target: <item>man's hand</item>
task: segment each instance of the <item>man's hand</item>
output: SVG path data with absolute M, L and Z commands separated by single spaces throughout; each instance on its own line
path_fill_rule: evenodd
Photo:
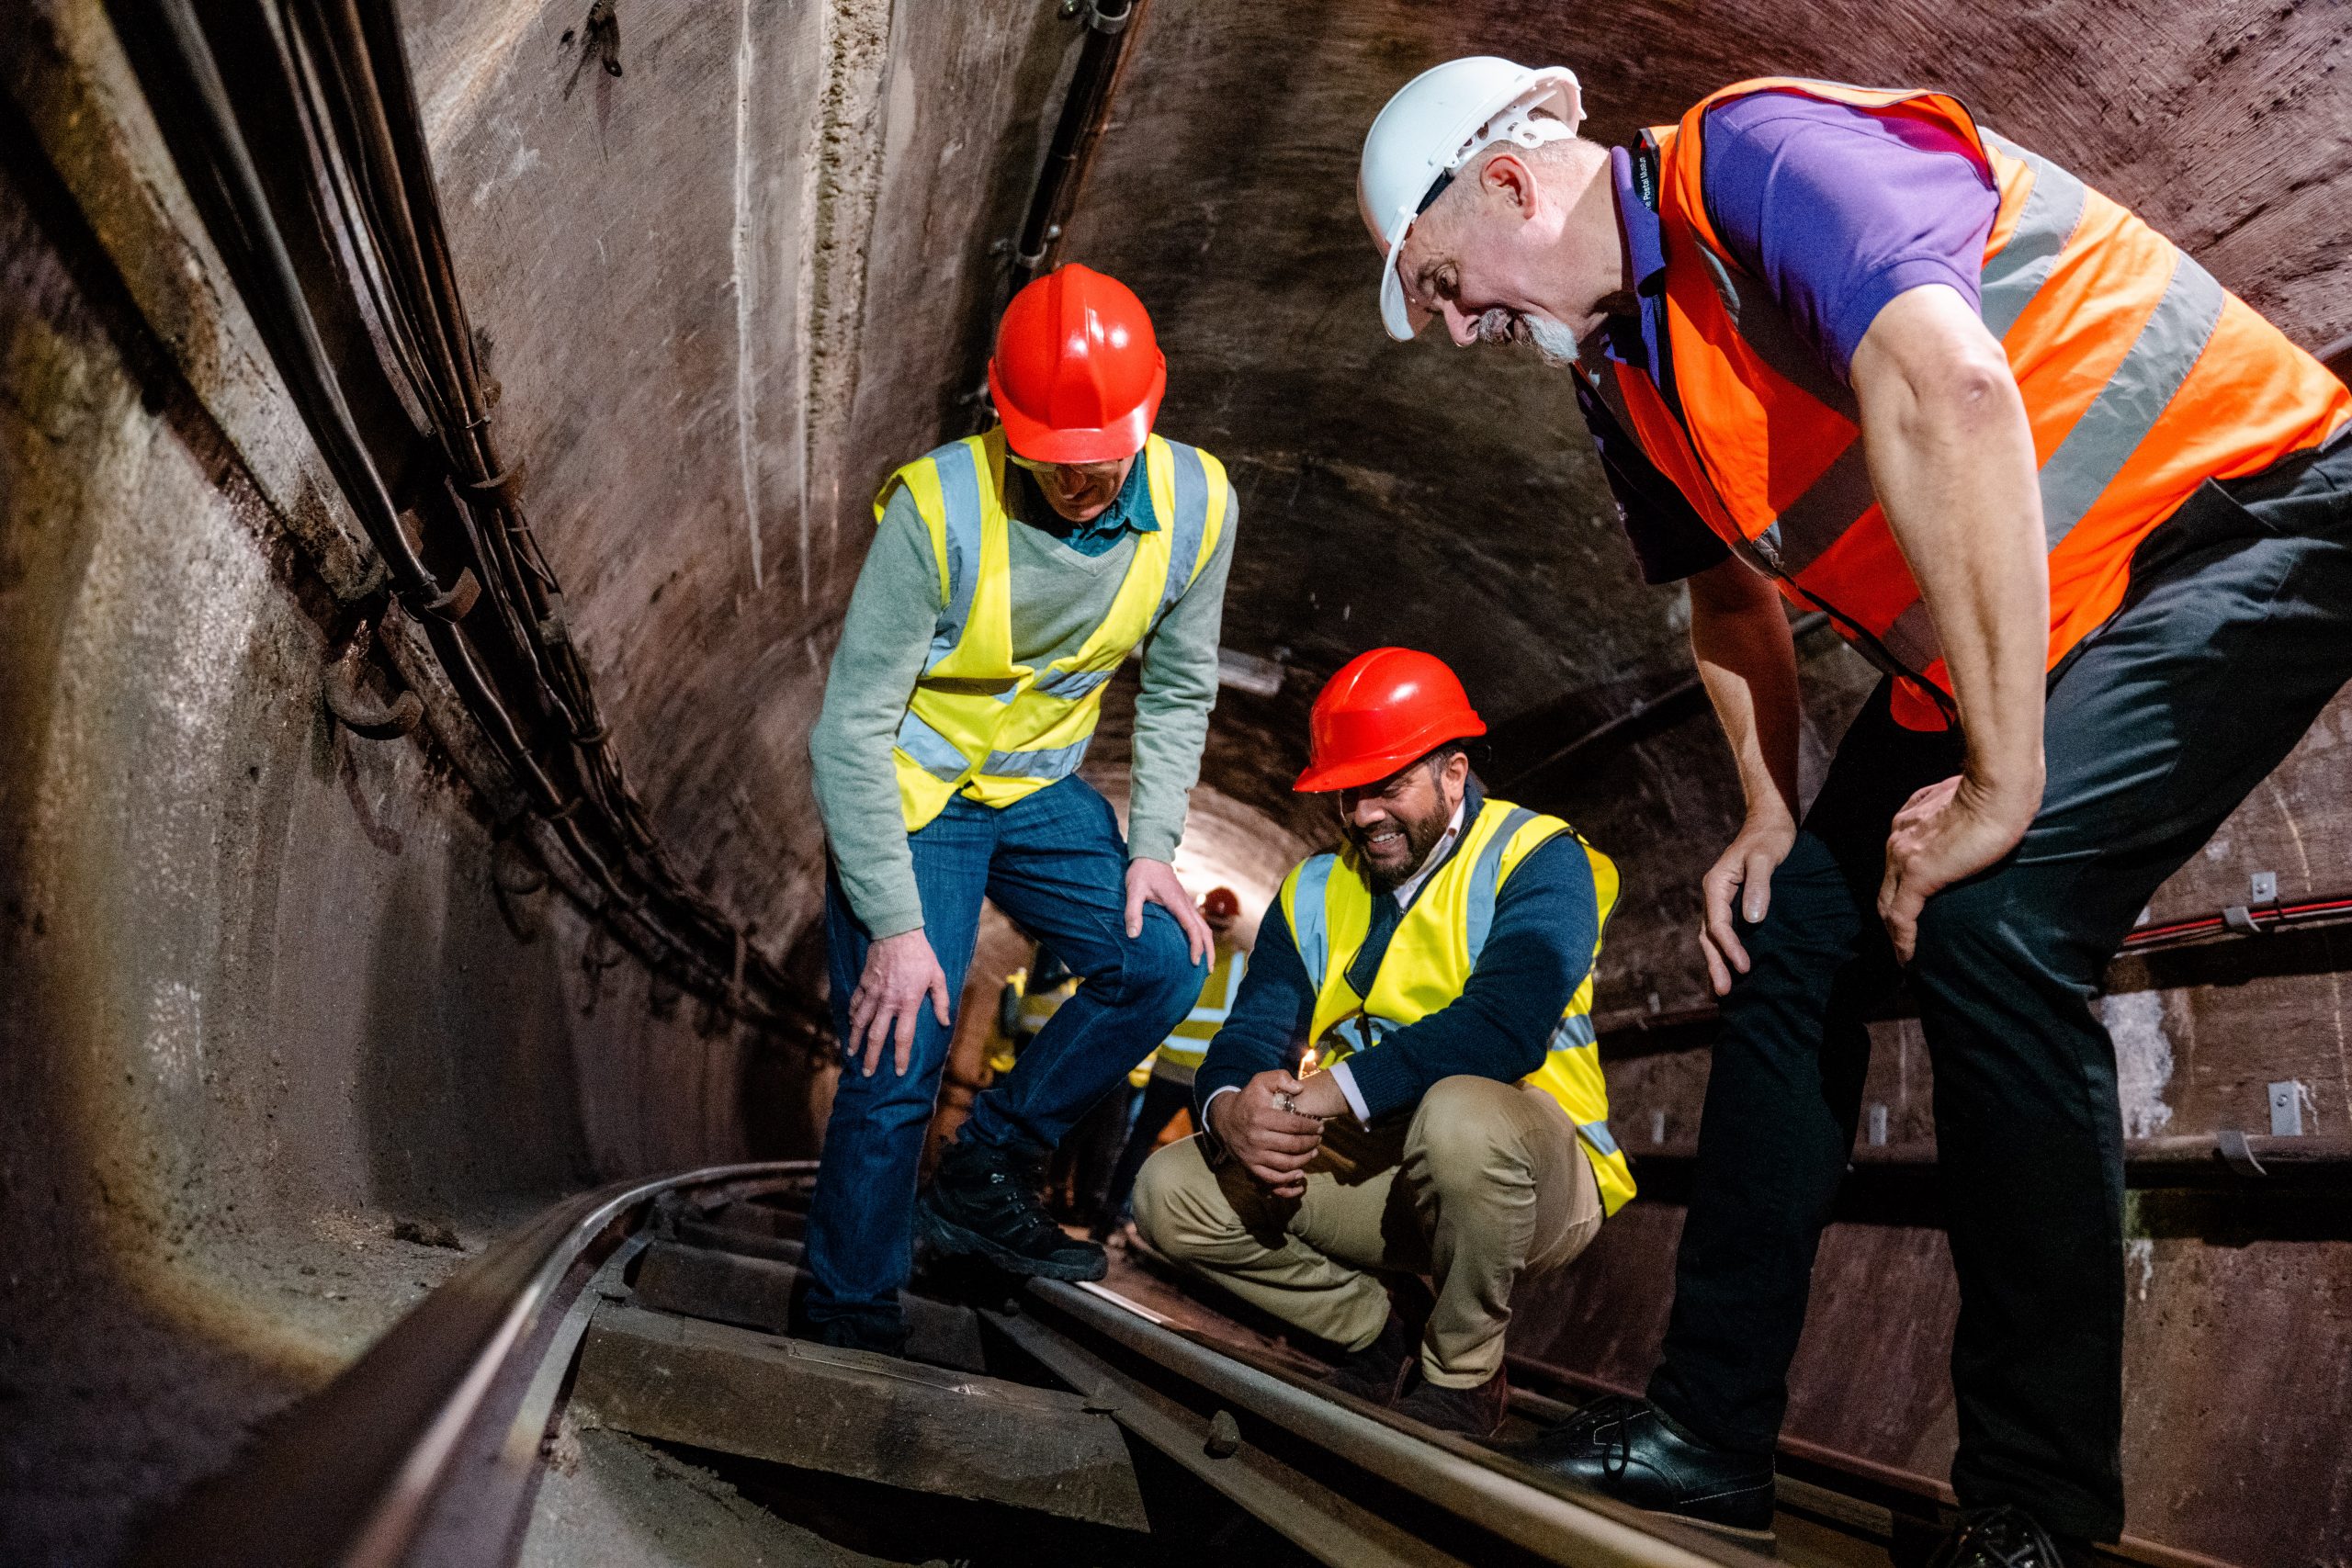
M 1320 1145 L 1321 1122 L 1314 1117 L 1283 1109 L 1274 1097 L 1297 1095 L 1303 1087 L 1299 1079 L 1280 1069 L 1260 1073 L 1234 1093 L 1217 1095 L 1208 1109 L 1212 1133 L 1255 1179 L 1278 1197 L 1300 1197 L 1306 1190 L 1305 1169 Z
M 1719 997 L 1729 993 L 1734 973 L 1746 974 L 1751 964 L 1733 925 L 1732 913 L 1736 898 L 1743 919 L 1751 926 L 1763 919 L 1769 908 L 1771 874 L 1792 849 L 1797 826 L 1784 812 L 1752 817 L 1702 879 L 1705 914 L 1700 939 L 1713 988 Z
M 922 1002 L 928 998 L 938 1022 L 944 1028 L 951 1023 L 947 983 L 922 928 L 873 942 L 849 1008 L 850 1035 L 845 1044 L 854 1058 L 863 1050 L 863 1076 L 871 1077 L 876 1069 L 883 1044 L 896 1033 L 895 1067 L 899 1076 L 907 1074 Z
M 1205 963 L 1213 949 L 1214 936 L 1168 862 L 1139 858 L 1131 861 L 1126 871 L 1125 931 L 1130 940 L 1141 937 L 1144 922 L 1144 904 L 1157 903 L 1172 914 L 1187 936 L 1193 963 L 1196 965 Z
M 1907 964 L 1915 953 L 1918 917 L 1927 899 L 1942 888 L 1987 867 L 2007 853 L 2023 837 L 2039 802 L 2033 799 L 1990 800 L 1960 774 L 1917 791 L 1894 818 L 1886 852 L 1886 870 L 1878 899 L 1878 913 L 1893 942 L 1899 962 Z
M 1854 354 L 1850 375 L 1871 479 L 1891 530 L 1917 581 L 1940 641 L 1967 750 L 1963 773 L 1917 792 L 1894 819 L 1878 909 L 1902 963 L 1913 959 L 1919 912 L 1933 893 L 1995 863 L 2016 845 L 2038 810 L 2044 783 L 2043 731 L 2051 620 L 2046 540 L 2032 431 L 2005 351 L 1985 327 L 1974 305 L 1945 284 L 1928 284 L 1905 291 L 1883 307 Z

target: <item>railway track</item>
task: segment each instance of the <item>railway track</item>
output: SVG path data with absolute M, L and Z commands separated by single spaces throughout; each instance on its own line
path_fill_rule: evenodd
M 1583 1568 L 1689 1568 L 1769 1561 L 1746 1546 L 1557 1485 L 1501 1454 L 1321 1391 L 1314 1361 L 1203 1299 L 1148 1257 L 1100 1286 L 945 1278 L 944 1294 L 910 1297 L 910 1362 L 826 1349 L 782 1336 L 800 1279 L 799 1204 L 812 1170 L 800 1162 L 720 1168 L 604 1189 L 560 1202 L 472 1261 L 322 1393 L 287 1415 L 237 1469 L 200 1487 L 151 1532 L 141 1561 L 182 1568 L 266 1562 L 288 1568 L 487 1568 L 574 1558 L 533 1533 L 550 1470 L 586 1427 L 724 1469 L 743 1495 L 802 1503 L 839 1490 L 850 1510 L 908 1516 L 888 1551 L 971 1561 L 1346 1564 L 1346 1568 L 1549 1563 Z M 1782 1562 L 1871 1565 L 1916 1562 L 1951 1511 L 1936 1482 L 1797 1444 L 1783 1454 L 1778 1550 Z M 1606 1387 L 1563 1369 L 1515 1362 L 1514 1422 L 1545 1422 Z M 2192 1555 L 2130 1541 L 2109 1560 L 2138 1568 L 2227 1568 Z M 687 1548 L 660 1560 L 700 1564 Z

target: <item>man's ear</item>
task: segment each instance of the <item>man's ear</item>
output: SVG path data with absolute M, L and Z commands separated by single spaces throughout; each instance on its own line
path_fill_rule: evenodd
M 1448 757 L 1444 765 L 1445 796 L 1449 808 L 1459 804 L 1466 792 L 1466 783 L 1471 770 L 1469 760 L 1465 752 L 1457 750 Z
M 1513 152 L 1502 152 L 1490 156 L 1481 169 L 1479 182 L 1482 191 L 1501 197 L 1522 218 L 1532 217 L 1536 203 L 1536 178 L 1531 166 Z

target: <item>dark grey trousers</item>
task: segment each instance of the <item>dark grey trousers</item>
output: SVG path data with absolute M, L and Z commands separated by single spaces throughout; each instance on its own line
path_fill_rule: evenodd
M 1951 1360 L 1960 1431 L 1952 1483 L 1964 1507 L 2013 1502 L 2064 1534 L 2111 1540 L 2121 1529 L 2122 1151 L 2114 1048 L 2090 1004 L 2109 960 L 2153 894 L 2287 754 L 2352 672 L 2352 440 L 2300 458 L 2226 488 L 2208 484 L 2142 544 L 2126 604 L 2053 673 L 2045 728 L 2047 785 L 2040 816 L 2010 856 L 1928 902 L 1909 976 L 1933 1063 L 1936 1133 L 1962 1307 Z M 1852 1146 L 1869 1046 L 1865 1020 L 1902 978 L 1874 910 L 1890 818 L 1913 791 L 1959 771 L 1960 739 L 1905 731 L 1889 718 L 1883 687 L 1852 725 L 1790 856 L 1775 874 L 1768 917 L 1742 935 L 1754 964 L 1724 1001 L 1665 1354 L 1649 1393 L 1667 1412 L 1718 1444 L 1769 1452 L 1781 1426 L 1815 1250 Z

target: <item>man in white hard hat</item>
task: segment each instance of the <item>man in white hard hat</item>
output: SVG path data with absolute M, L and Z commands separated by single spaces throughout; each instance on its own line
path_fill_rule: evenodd
M 1366 137 L 1358 195 L 1379 253 L 1382 316 L 1397 339 L 1441 318 L 1456 344 L 1521 342 L 1578 372 L 1578 396 L 1647 579 L 1690 581 L 1691 643 L 1745 785 L 1747 821 L 1706 878 L 1702 950 L 1723 1009 L 1665 1352 L 1645 1398 L 1600 1401 L 1528 1451 L 1534 1463 L 1643 1506 L 1735 1532 L 1770 1529 L 1773 1454 L 1817 1241 L 1853 1142 L 1871 1011 L 1906 976 L 1934 1058 L 1939 1149 L 1962 1304 L 1952 1356 L 1962 1518 L 1939 1568 L 2049 1568 L 2120 1530 L 2121 1163 L 2114 1050 L 2086 999 L 2147 898 L 2294 745 L 2352 666 L 2352 393 L 2154 230 L 2044 157 L 1990 133 L 1950 96 L 1779 78 L 1735 84 L 1623 150 L 1582 141 L 1576 76 L 1482 57 L 1440 65 L 1397 92 Z M 1886 674 L 1799 825 L 1797 676 L 1782 598 L 1822 611 Z

